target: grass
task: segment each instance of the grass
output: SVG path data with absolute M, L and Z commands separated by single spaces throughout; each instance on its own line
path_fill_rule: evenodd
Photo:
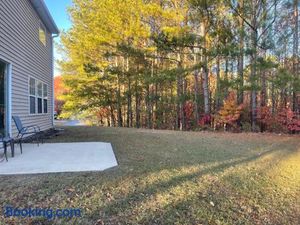
M 299 136 L 284 136 L 274 135 L 189 132 L 160 131 L 112 128 L 82 127 L 66 128 L 64 134 L 49 141 L 54 142 L 98 141 L 111 142 L 120 165 L 116 168 L 97 173 L 77 173 L 19 176 L 0 176 L 0 206 L 11 205 L 21 207 L 82 208 L 84 213 L 82 218 L 64 219 L 57 219 L 53 221 L 48 221 L 44 219 L 12 219 L 5 218 L 1 215 L 0 224 L 139 224 L 210 224 L 214 225 L 225 224 L 296 224 L 300 224 L 300 145 Z

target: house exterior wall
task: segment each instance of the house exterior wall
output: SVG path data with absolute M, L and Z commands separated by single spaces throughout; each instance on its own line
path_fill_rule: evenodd
M 46 46 L 39 40 L 39 27 L 42 22 L 29 0 L 0 0 L 0 60 L 3 60 L 11 64 L 12 73 L 11 82 L 11 109 L 12 115 L 16 115 L 20 117 L 24 125 L 39 125 L 43 131 L 44 130 L 51 128 L 53 124 L 52 116 L 53 108 L 53 61 L 52 46 L 53 48 L 52 38 L 50 33 L 46 28 Z M 48 114 L 30 114 L 29 94 L 29 76 L 48 84 Z M 16 135 L 16 128 L 14 123 L 12 120 L 12 127 L 13 135 Z

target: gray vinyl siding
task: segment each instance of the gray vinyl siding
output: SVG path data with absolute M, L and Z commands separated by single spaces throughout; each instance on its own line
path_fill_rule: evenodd
M 40 126 L 42 130 L 48 129 L 52 127 L 53 98 L 53 80 L 52 57 L 52 40 L 50 32 L 46 31 L 46 46 L 43 45 L 39 39 L 39 28 L 41 21 L 38 15 L 31 4 L 29 0 L 0 0 L 0 59 L 4 60 L 12 65 L 12 115 L 19 115 L 25 125 L 36 125 Z M 48 114 L 30 115 L 29 106 L 29 76 L 48 84 Z M 12 121 L 13 134 L 16 135 L 16 130 L 14 122 Z

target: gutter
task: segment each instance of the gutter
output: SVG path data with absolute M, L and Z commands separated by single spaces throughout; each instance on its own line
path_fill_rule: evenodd
M 40 18 L 43 22 L 44 24 L 50 32 L 50 33 L 55 34 L 59 34 L 59 30 L 45 3 L 44 0 L 30 0 L 33 6 Z
M 54 88 L 54 38 L 60 37 L 59 36 L 59 34 L 58 34 L 51 36 L 52 44 L 52 127 L 54 127 L 54 119 L 55 103 Z

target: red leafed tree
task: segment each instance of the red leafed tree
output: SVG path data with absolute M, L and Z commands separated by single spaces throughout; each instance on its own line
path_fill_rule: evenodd
M 61 76 L 57 76 L 55 77 L 54 78 L 54 87 L 55 105 L 55 111 L 59 114 L 61 113 L 63 105 L 64 105 L 64 101 L 62 100 L 60 100 L 60 96 L 64 94 L 67 91 L 65 87 Z
M 279 112 L 276 117 L 276 119 L 281 125 L 283 129 L 284 130 L 293 133 L 300 132 L 300 120 L 299 116 L 296 115 L 296 113 L 294 113 L 290 107 L 285 107 L 287 108 L 282 108 Z
M 191 129 L 193 120 L 194 109 L 194 105 L 192 101 L 189 101 L 185 103 L 184 109 L 186 120 L 186 127 L 187 125 L 186 129 Z
M 212 121 L 213 117 L 210 115 L 205 115 L 199 120 L 198 125 L 203 129 L 207 129 L 210 125 Z
M 239 119 L 240 118 L 243 107 L 243 105 L 238 105 L 236 102 L 235 93 L 233 92 L 231 92 L 225 101 L 223 106 L 216 116 L 216 117 L 215 121 L 217 126 L 224 126 L 224 129 L 227 129 L 228 127 L 237 128 L 237 122 Z
M 271 107 L 267 106 L 262 106 L 264 107 L 260 107 L 257 111 L 257 120 L 260 122 L 261 126 L 261 131 L 267 130 L 272 131 L 273 129 L 272 127 L 275 125 L 276 121 L 272 113 L 272 111 Z

